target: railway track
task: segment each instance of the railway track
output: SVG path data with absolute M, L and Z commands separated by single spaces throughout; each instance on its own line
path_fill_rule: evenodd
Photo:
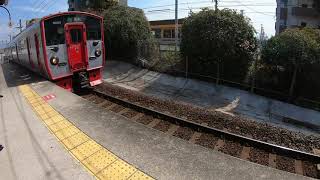
M 232 133 L 231 133 L 224 129 L 218 129 L 211 127 L 206 124 L 201 124 L 191 121 L 190 121 L 183 117 L 178 117 L 173 115 L 169 112 L 161 112 L 151 107 L 146 107 L 140 104 L 132 102 L 126 99 L 107 94 L 101 90 L 95 89 L 81 96 L 86 99 L 108 110 L 112 111 L 129 119 L 161 131 L 165 133 L 188 141 L 192 143 L 216 150 L 232 156 L 274 168 L 314 178 L 320 178 L 320 155 L 316 155 L 320 152 L 315 149 L 314 153 L 310 153 L 281 146 Z

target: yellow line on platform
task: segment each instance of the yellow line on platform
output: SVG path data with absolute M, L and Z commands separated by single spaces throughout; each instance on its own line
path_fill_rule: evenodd
M 19 87 L 20 91 L 30 105 L 31 105 L 33 110 L 48 129 L 58 140 L 69 153 L 81 163 L 86 170 L 87 170 L 98 179 L 105 179 L 118 180 L 118 179 L 143 180 L 154 179 L 118 157 L 88 136 L 68 120 L 45 101 L 28 85 L 23 85 Z

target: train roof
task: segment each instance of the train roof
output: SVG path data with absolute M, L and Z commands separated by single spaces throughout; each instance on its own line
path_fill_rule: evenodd
M 43 16 L 45 17 L 41 18 L 41 21 L 53 18 L 58 16 L 69 15 L 75 14 L 79 14 L 95 17 L 101 19 L 102 19 L 102 17 L 95 14 L 90 13 L 86 12 L 76 11 L 69 11 L 65 12 L 62 12 L 54 14 L 51 14 L 47 16 Z
M 51 14 L 47 16 L 45 16 L 39 19 L 39 20 L 28 27 L 14 37 L 11 42 L 9 42 L 7 46 L 3 47 L 6 48 L 10 47 L 14 44 L 11 43 L 14 43 L 14 39 L 24 33 L 28 30 L 32 28 L 37 25 L 43 21 L 56 17 L 65 15 L 69 15 L 78 14 L 90 16 L 95 17 L 100 19 L 104 19 L 102 17 L 95 14 L 90 13 L 86 12 L 76 11 L 70 11 L 66 12 L 60 12 L 55 14 Z

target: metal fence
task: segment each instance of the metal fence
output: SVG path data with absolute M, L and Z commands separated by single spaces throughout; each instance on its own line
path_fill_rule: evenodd
M 294 104 L 300 106 L 320 111 L 320 101 L 314 100 L 314 98 L 311 99 L 302 95 L 290 96 L 290 86 L 271 86 L 266 83 L 261 83 L 265 80 L 272 81 L 267 78 L 278 78 L 274 76 L 264 77 L 258 76 L 258 69 L 256 64 L 254 62 L 252 71 L 245 79 L 235 80 L 238 78 L 227 79 L 224 73 L 224 63 L 217 63 L 216 66 L 215 73 L 204 73 L 197 71 L 193 71 L 193 64 L 190 65 L 190 60 L 188 57 L 182 58 L 179 51 L 175 51 L 175 43 L 170 43 L 162 44 L 158 42 L 152 44 L 141 42 L 138 45 L 138 57 L 136 63 L 141 66 L 148 69 L 169 74 L 176 76 L 188 78 L 197 79 L 222 85 L 233 87 L 254 93 L 260 95 L 271 98 L 276 99 Z M 255 58 L 259 58 L 258 53 Z M 320 97 L 320 91 L 317 97 Z

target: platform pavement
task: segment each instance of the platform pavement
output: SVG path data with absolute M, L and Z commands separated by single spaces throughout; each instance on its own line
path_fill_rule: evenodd
M 38 118 L 32 110 L 29 104 L 27 104 L 24 97 L 22 97 L 18 89 L 14 84 L 20 84 L 32 82 L 40 82 L 42 78 L 33 78 L 28 75 L 30 73 L 18 72 L 7 63 L 0 68 L 0 95 L 4 96 L 0 100 L 0 144 L 4 147 L 0 152 L 0 180 L 14 180 L 18 179 L 29 180 L 60 179 L 58 180 L 81 179 L 86 180 L 94 179 L 77 161 L 67 154 L 63 148 L 52 135 L 43 124 L 41 124 Z M 2 67 L 5 68 L 6 79 L 4 75 Z
M 89 136 L 121 158 L 148 174 L 157 179 L 227 179 L 233 180 L 250 179 L 254 180 L 258 179 L 288 179 L 292 180 L 299 179 L 311 179 L 297 175 L 262 166 L 235 158 L 216 151 L 211 150 L 165 134 L 129 120 L 112 112 L 107 111 L 83 99 L 60 88 L 49 82 L 46 81 L 29 84 L 31 88 L 41 96 L 53 94 L 57 97 L 48 102 L 52 107 L 84 132 Z M 32 130 L 45 133 L 41 123 L 35 121 Z M 51 139 L 50 143 L 40 141 L 39 143 L 43 143 L 43 148 L 48 148 L 54 144 L 53 139 L 47 138 Z M 61 158 L 69 158 L 68 154 L 58 154 L 53 160 Z M 76 168 L 76 171 L 83 172 L 83 170 Z M 75 160 L 69 159 L 70 163 Z M 24 124 L 18 124 L 19 127 Z

